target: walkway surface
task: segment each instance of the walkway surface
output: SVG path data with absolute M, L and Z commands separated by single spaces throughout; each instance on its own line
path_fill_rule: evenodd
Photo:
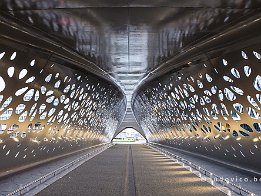
M 171 195 L 210 195 L 212 194 L 216 196 L 221 195 L 225 195 L 217 189 L 206 182 L 202 181 L 195 175 L 184 168 L 158 153 L 143 145 L 115 145 L 92 159 L 83 164 L 39 193 L 38 195 L 93 195 L 98 196 L 102 195 L 111 196 L 122 196 L 127 195 L 136 196 L 134 195 L 143 196 L 160 195 L 164 196 Z

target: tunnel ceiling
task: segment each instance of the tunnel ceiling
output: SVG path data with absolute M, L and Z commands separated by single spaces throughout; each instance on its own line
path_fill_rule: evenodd
M 2 17 L 22 26 L 34 29 L 46 37 L 76 52 L 98 66 L 104 71 L 110 75 L 123 90 L 126 95 L 127 101 L 127 107 L 125 117 L 121 125 L 118 130 L 131 126 L 141 131 L 141 127 L 137 124 L 132 112 L 131 105 L 131 98 L 135 89 L 143 78 L 170 59 L 182 53 L 185 49 L 193 46 L 215 35 L 229 27 L 258 13 L 261 2 L 259 1 L 242 0 L 222 1 L 215 0 L 181 1 L 177 0 L 165 1 L 152 0 L 134 1 L 105 1 L 93 0 L 89 1 L 71 0 L 41 0 L 35 1 L 31 0 L 17 1 L 3 0 L 0 4 Z M 155 70 L 154 75 L 160 74 Z

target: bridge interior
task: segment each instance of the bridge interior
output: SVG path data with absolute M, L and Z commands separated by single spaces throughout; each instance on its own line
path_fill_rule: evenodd
M 246 175 L 250 177 L 261 177 L 261 159 L 260 155 L 261 127 L 260 115 L 261 99 L 261 36 L 261 2 L 257 0 L 194 0 L 115 0 L 111 1 L 99 0 L 1 0 L 0 5 L 0 171 L 1 182 L 7 182 L 11 179 L 57 160 L 63 160 L 82 155 L 86 150 L 99 145 L 110 145 L 113 138 L 125 128 L 134 128 L 146 138 L 148 144 L 170 151 L 200 164 L 205 164 L 194 157 L 199 157 L 223 166 L 215 172 L 227 171 L 239 175 Z M 83 196 L 88 190 L 90 195 L 162 195 L 221 194 L 231 194 L 205 182 L 200 181 L 200 177 L 175 164 L 170 163 L 147 146 L 137 145 L 115 145 L 75 169 L 43 190 L 39 195 L 49 195 L 58 191 L 68 194 L 77 193 Z M 258 195 L 260 190 L 248 182 L 238 184 L 252 190 L 246 193 Z M 103 184 L 107 189 L 101 188 Z M 184 187 L 190 187 L 187 191 Z

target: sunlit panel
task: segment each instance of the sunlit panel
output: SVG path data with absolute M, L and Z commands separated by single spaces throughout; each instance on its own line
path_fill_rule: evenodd
M 0 63 L 1 67 L 0 74 L 0 139 L 1 171 L 14 167 L 37 161 L 85 148 L 89 146 L 104 142 L 110 142 L 123 117 L 125 110 L 125 104 L 124 97 L 118 89 L 107 81 L 100 78 L 89 73 L 70 68 L 62 64 L 43 58 L 43 54 L 35 52 L 29 53 L 25 52 L 19 48 L 16 49 L 1 43 L 0 48 Z M 9 42 L 10 46 L 14 43 Z
M 152 142 L 160 142 L 174 147 L 196 152 L 211 156 L 220 159 L 227 160 L 233 163 L 247 167 L 257 168 L 260 158 L 256 155 L 260 154 L 261 128 L 261 123 L 260 110 L 261 104 L 260 93 L 261 89 L 260 64 L 261 60 L 260 47 L 257 45 L 228 53 L 220 57 L 214 58 L 209 61 L 196 64 L 190 62 L 178 72 L 163 76 L 140 89 L 133 103 L 134 113 L 148 140 Z

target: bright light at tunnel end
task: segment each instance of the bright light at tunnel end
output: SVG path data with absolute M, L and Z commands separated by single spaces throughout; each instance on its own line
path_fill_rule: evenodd
M 127 128 L 123 130 L 112 140 L 112 143 L 121 144 L 142 144 L 146 143 L 146 140 L 139 132 L 132 128 Z

